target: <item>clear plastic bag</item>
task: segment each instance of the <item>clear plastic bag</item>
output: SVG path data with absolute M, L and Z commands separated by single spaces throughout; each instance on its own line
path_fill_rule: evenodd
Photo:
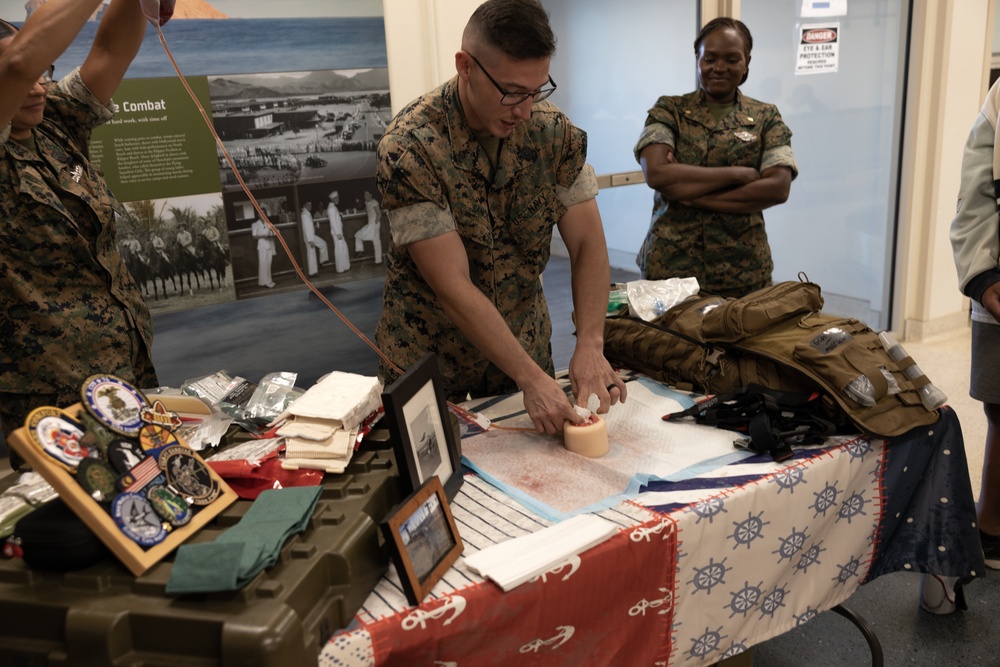
M 877 404 L 877 398 L 875 395 L 875 389 L 868 377 L 864 375 L 860 375 L 848 384 L 844 392 L 856 402 L 866 407 L 871 407 Z M 886 394 L 891 395 L 900 393 L 900 387 L 889 369 L 881 365 L 878 370 L 885 379 L 887 386 Z
M 246 417 L 260 423 L 267 424 L 284 411 L 292 401 L 299 397 L 303 392 L 295 388 L 297 373 L 283 372 L 276 372 L 265 375 L 258 384 L 246 406 Z
M 181 389 L 183 393 L 200 398 L 210 405 L 215 406 L 239 423 L 246 421 L 245 408 L 249 402 L 256 388 L 256 384 L 241 377 L 233 377 L 225 370 L 220 370 L 215 373 L 185 382 Z
M 629 307 L 629 314 L 633 317 L 638 317 L 646 321 L 650 321 L 661 315 L 667 310 L 690 296 L 698 294 L 700 287 L 696 277 L 688 278 L 674 278 L 654 281 L 646 280 L 631 281 L 626 284 L 627 288 Z

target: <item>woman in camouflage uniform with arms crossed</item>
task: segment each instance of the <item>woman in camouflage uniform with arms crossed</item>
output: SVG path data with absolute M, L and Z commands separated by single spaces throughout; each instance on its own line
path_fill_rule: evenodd
M 724 16 L 707 23 L 694 43 L 699 75 L 699 90 L 683 96 L 662 96 L 648 113 L 647 121 L 634 151 L 650 187 L 656 191 L 651 226 L 636 260 L 645 279 L 697 277 L 701 289 L 726 296 L 740 296 L 770 284 L 773 266 L 762 210 L 786 201 L 798 168 L 790 144 L 791 134 L 776 107 L 744 96 L 737 88 L 747 79 L 752 43 L 750 32 L 742 22 Z
M 5 436 L 22 425 L 25 415 L 39 405 L 65 406 L 79 401 L 81 383 L 91 374 L 110 373 L 147 388 L 158 384 L 151 360 L 152 324 L 147 307 L 119 252 L 115 223 L 116 202 L 101 174 L 88 162 L 90 131 L 113 116 L 108 104 L 142 42 L 146 22 L 138 0 L 113 0 L 104 14 L 84 65 L 54 83 L 51 66 L 102 4 L 101 0 L 50 0 L 33 12 L 20 30 L 0 20 L 0 272 L 0 418 Z

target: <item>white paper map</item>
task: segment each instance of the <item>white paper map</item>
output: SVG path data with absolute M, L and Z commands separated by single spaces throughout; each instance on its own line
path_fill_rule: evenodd
M 664 478 L 702 462 L 734 453 L 735 434 L 730 431 L 696 425 L 692 419 L 664 423 L 662 415 L 685 409 L 676 399 L 655 393 L 644 381 L 628 382 L 627 402 L 612 407 L 605 416 L 610 446 L 608 454 L 594 460 L 566 451 L 559 436 L 494 428 L 485 433 L 464 437 L 461 444 L 464 456 L 483 474 L 559 512 L 570 514 L 625 492 L 636 473 Z M 519 392 L 482 410 L 497 426 L 530 427 L 532 423 L 523 409 L 523 396 Z M 485 401 L 468 402 L 464 407 L 474 409 Z

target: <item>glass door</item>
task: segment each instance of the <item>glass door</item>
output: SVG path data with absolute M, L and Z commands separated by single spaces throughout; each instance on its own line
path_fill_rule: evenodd
M 748 96 L 777 105 L 793 136 L 792 143 L 800 171 L 787 202 L 764 212 L 775 265 L 774 280 L 790 280 L 802 271 L 823 288 L 827 312 L 857 317 L 874 328 L 889 328 L 890 324 L 899 163 L 901 141 L 909 3 L 904 0 L 849 0 L 845 16 L 815 17 L 801 16 L 802 0 L 742 0 L 741 16 L 755 38 L 749 76 L 741 89 Z M 803 50 L 820 56 L 799 56 L 803 33 L 818 37 L 805 43 L 820 44 L 826 29 L 835 28 L 835 58 L 829 50 Z
M 793 133 L 793 146 L 800 170 L 787 202 L 764 212 L 775 264 L 774 280 L 794 280 L 801 271 L 823 287 L 827 312 L 853 316 L 878 329 L 890 326 L 898 170 L 902 127 L 906 41 L 910 4 L 905 0 L 849 0 L 846 16 L 802 17 L 803 0 L 741 0 L 741 16 L 755 38 L 749 77 L 741 89 L 746 95 L 776 105 Z M 693 43 L 699 29 L 697 0 L 631 0 L 619 4 L 600 0 L 543 0 L 559 42 L 551 71 L 560 88 L 551 99 L 589 134 L 589 159 L 599 176 L 639 171 L 631 152 L 648 110 L 661 94 L 679 95 L 696 89 Z M 602 189 L 598 197 L 613 267 L 635 270 L 634 258 L 649 225 L 653 196 L 643 182 L 635 185 Z M 803 32 L 813 26 L 837 28 L 836 56 L 808 72 L 798 51 Z

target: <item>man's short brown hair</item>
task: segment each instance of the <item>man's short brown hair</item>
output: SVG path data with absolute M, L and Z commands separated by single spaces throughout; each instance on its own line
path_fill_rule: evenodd
M 538 0 L 487 0 L 475 10 L 468 23 L 463 38 L 463 46 L 467 46 L 466 42 L 484 42 L 516 60 L 537 59 L 551 57 L 555 51 L 556 39 L 549 23 L 548 14 Z

